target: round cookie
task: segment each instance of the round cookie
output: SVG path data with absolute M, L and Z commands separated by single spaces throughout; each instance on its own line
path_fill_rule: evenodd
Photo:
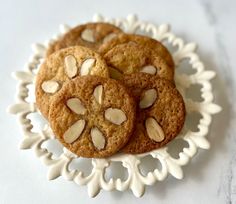
M 127 75 L 122 79 L 122 83 L 128 88 L 132 91 L 134 97 L 137 103 L 137 112 L 135 128 L 132 136 L 127 145 L 123 148 L 123 152 L 135 154 L 148 152 L 155 149 L 159 148 L 163 146 L 176 137 L 181 130 L 184 124 L 185 118 L 185 107 L 184 102 L 182 97 L 176 88 L 174 84 L 167 80 L 160 78 L 156 76 L 151 76 L 146 74 L 140 73 L 136 73 L 138 74 Z
M 143 46 L 132 42 L 128 42 L 130 43 L 119 44 L 111 49 L 103 56 L 106 62 L 109 67 L 110 75 L 113 78 L 118 79 L 122 78 L 122 74 L 130 74 L 138 72 L 142 72 L 160 76 L 161 77 L 173 81 L 174 75 L 174 69 L 168 66 L 164 59 L 160 57 L 157 53 L 151 52 L 149 48 Z
M 121 34 L 100 46 L 99 51 L 102 55 L 106 54 L 107 52 L 117 45 L 125 43 L 132 42 L 142 45 L 150 49 L 150 51 L 155 53 L 165 60 L 168 66 L 174 70 L 175 66 L 173 59 L 167 48 L 158 41 L 149 37 L 140 35 L 133 34 L 129 34 L 121 33 Z
M 36 97 L 36 102 L 37 106 L 46 119 L 47 118 L 50 104 L 51 100 L 54 96 L 63 86 L 64 82 L 73 78 L 79 75 L 85 75 L 89 74 L 94 75 L 105 77 L 109 77 L 108 67 L 105 62 L 100 55 L 93 51 L 87 48 L 79 46 L 73 46 L 75 47 L 66 48 L 58 51 L 49 56 L 41 66 L 37 75 L 36 82 L 36 87 L 35 91 Z
M 47 52 L 47 56 L 48 56 L 54 52 L 63 48 L 78 45 L 82 46 L 87 47 L 96 51 L 102 43 L 106 42 L 117 36 L 117 34 L 122 32 L 123 31 L 119 28 L 111 24 L 107 23 L 103 23 L 99 22 L 101 23 L 89 23 L 82 25 L 80 25 L 74 28 L 69 31 L 61 38 L 50 45 L 48 50 Z
M 124 86 L 117 81 L 112 79 L 92 76 L 78 77 L 66 83 L 59 93 L 54 98 L 49 113 L 49 121 L 52 129 L 59 140 L 64 146 L 77 155 L 83 157 L 108 157 L 120 150 L 127 142 L 132 133 L 135 119 L 135 102 Z

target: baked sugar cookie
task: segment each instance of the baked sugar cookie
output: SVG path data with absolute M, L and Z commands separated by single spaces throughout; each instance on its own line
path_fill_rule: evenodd
M 138 73 L 136 74 L 127 75 L 123 77 L 122 82 L 125 86 L 131 90 L 135 99 L 137 103 L 137 113 L 135 127 L 134 132 L 127 145 L 123 148 L 123 152 L 135 154 L 148 152 L 155 149 L 162 147 L 178 135 L 182 128 L 184 124 L 185 118 L 185 107 L 183 99 L 173 83 L 169 81 L 155 76 L 151 76 L 147 74 Z
M 106 53 L 117 45 L 126 43 L 131 42 L 136 43 L 145 47 L 149 48 L 151 52 L 155 53 L 155 54 L 160 56 L 166 63 L 170 68 L 174 70 L 175 67 L 174 62 L 170 53 L 166 47 L 160 42 L 152 38 L 145 36 L 140 35 L 130 34 L 121 33 L 116 37 L 106 42 L 102 45 L 100 46 L 99 51 L 102 55 L 105 55 Z
M 64 82 L 72 79 L 79 75 L 95 75 L 105 77 L 109 77 L 108 68 L 105 62 L 100 55 L 93 51 L 87 48 L 79 46 L 72 47 L 60 50 L 49 56 L 41 66 L 37 75 L 36 82 L 36 102 L 37 106 L 43 115 L 47 118 L 52 97 L 63 87 Z
M 134 125 L 135 115 L 135 103 L 133 99 L 127 91 L 126 88 L 117 81 L 112 79 L 93 76 L 88 76 L 80 77 L 80 76 L 68 82 L 54 98 L 50 108 L 49 119 L 50 124 L 56 136 L 61 143 L 72 152 L 81 157 L 105 157 L 110 156 L 120 150 L 125 145 L 132 133 Z
M 142 72 L 147 73 L 151 75 L 157 75 L 163 78 L 173 81 L 174 75 L 174 69 L 173 69 L 167 65 L 166 61 L 157 54 L 153 52 L 151 52 L 149 48 L 143 46 L 132 42 L 128 42 L 130 43 L 119 44 L 115 46 L 103 55 L 104 59 L 105 59 L 110 71 L 110 77 L 117 79 L 121 79 L 123 74 L 130 74 L 138 72 Z
M 110 41 L 113 38 L 117 36 L 117 34 L 122 32 L 121 29 L 111 24 L 107 23 L 103 23 L 99 22 L 100 23 L 89 23 L 82 25 L 80 25 L 74 28 L 69 31 L 61 38 L 50 45 L 48 50 L 47 52 L 47 56 L 48 56 L 54 52 L 63 48 L 64 48 L 77 45 L 87 47 L 91 49 L 96 50 L 99 48 L 102 43 Z

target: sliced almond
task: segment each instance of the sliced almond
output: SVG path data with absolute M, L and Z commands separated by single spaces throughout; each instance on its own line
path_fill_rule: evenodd
M 81 99 L 75 98 L 71 98 L 67 100 L 67 106 L 74 112 L 78 114 L 83 114 L 81 115 L 85 114 L 86 110 L 86 109 L 80 100 Z
M 95 42 L 94 35 L 94 33 L 92 29 L 85 29 L 81 34 L 81 38 L 86 41 L 91 42 Z
M 91 69 L 94 65 L 96 60 L 93 58 L 88 58 L 90 59 L 86 59 L 82 64 L 80 70 L 80 74 L 81 76 L 88 75 L 90 73 Z
M 76 76 L 77 72 L 77 68 L 78 69 L 76 64 L 77 64 L 76 58 L 74 56 L 70 55 L 69 55 L 67 56 L 66 56 L 64 60 L 65 64 L 65 71 L 69 78 L 74 78 L 72 77 Z
M 83 132 L 85 125 L 85 120 L 81 120 L 83 119 L 79 120 L 72 125 L 72 126 L 67 129 L 63 136 L 64 139 L 66 143 L 71 143 L 78 139 L 82 132 Z
M 150 74 L 155 75 L 157 71 L 156 67 L 155 67 L 152 65 L 146 65 L 148 66 L 144 66 L 140 71 L 141 72 Z
M 102 104 L 103 90 L 103 89 L 102 85 L 98 85 L 94 90 L 93 95 L 96 101 L 100 104 Z
M 106 36 L 105 37 L 103 40 L 104 44 L 105 43 L 109 41 L 117 36 L 117 34 L 113 33 L 111 33 Z
M 157 93 L 155 89 L 150 89 L 146 91 L 145 91 L 143 96 L 141 100 L 140 99 L 139 107 L 143 109 L 143 108 L 147 108 L 153 105 L 154 101 L 155 102 L 157 98 Z
M 145 125 L 147 133 L 150 139 L 155 140 L 153 141 L 159 142 L 163 141 L 165 138 L 164 132 L 163 131 L 161 127 L 158 123 L 154 118 L 150 117 L 151 118 L 147 118 L 145 122 Z
M 127 118 L 125 114 L 122 110 L 115 108 L 109 108 L 105 110 L 105 118 L 111 122 L 117 125 L 119 125 L 123 123 L 123 122 L 127 120 Z
M 58 82 L 51 80 L 47 81 L 44 81 L 41 86 L 41 88 L 42 88 L 44 92 L 53 94 L 54 93 L 55 93 L 59 90 L 60 86 Z
M 95 147 L 99 150 L 103 149 L 105 146 L 105 137 L 104 137 L 102 132 L 96 127 L 94 128 L 92 128 L 90 133 L 91 135 L 92 141 Z

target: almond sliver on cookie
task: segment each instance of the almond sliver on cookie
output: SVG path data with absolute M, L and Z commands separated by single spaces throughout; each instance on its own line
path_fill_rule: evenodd
M 94 90 L 93 95 L 94 97 L 98 104 L 99 103 L 101 106 L 102 102 L 103 93 L 103 89 L 102 85 L 98 85 Z
M 54 93 L 55 93 L 59 90 L 60 86 L 58 82 L 51 80 L 47 81 L 46 81 L 42 83 L 41 88 L 42 88 L 44 92 L 53 94 Z
M 90 72 L 95 63 L 96 60 L 92 58 L 88 58 L 90 59 L 87 59 L 83 62 L 81 66 L 80 73 L 81 76 L 88 75 Z
M 75 98 L 70 98 L 72 99 L 68 99 L 66 105 L 67 103 L 67 105 L 71 110 L 77 114 L 82 114 L 82 115 L 86 113 L 86 109 L 80 100 L 81 99 Z
M 67 55 L 69 56 L 66 56 L 64 60 L 65 62 L 65 70 L 69 78 L 72 78 L 76 76 L 77 72 L 77 62 L 75 57 L 71 55 Z
M 148 66 L 144 66 L 140 71 L 141 72 L 150 74 L 155 75 L 157 71 L 156 67 L 155 67 L 152 65 L 146 65 Z
M 105 118 L 114 124 L 119 125 L 121 125 L 125 120 L 126 122 L 127 118 L 125 114 L 122 110 L 115 108 L 108 108 L 105 112 Z
M 75 122 L 72 126 L 67 129 L 63 136 L 64 139 L 66 143 L 71 143 L 78 139 L 82 132 L 83 132 L 85 125 L 85 120 L 77 120 L 79 121 Z
M 81 34 L 81 38 L 86 41 L 91 42 L 95 42 L 94 35 L 94 34 L 93 30 L 89 29 L 85 29 Z
M 146 108 L 147 108 L 153 105 L 155 102 L 157 98 L 157 91 L 154 89 L 150 89 L 145 91 L 143 96 L 139 104 L 139 107 L 143 109 Z
M 96 127 L 94 128 L 92 128 L 90 133 L 91 135 L 92 141 L 95 147 L 99 150 L 103 149 L 105 146 L 105 137 L 104 137 L 102 132 Z
M 153 141 L 159 142 L 163 141 L 165 138 L 165 137 L 164 133 L 162 129 L 158 123 L 155 119 L 150 117 L 151 118 L 147 118 L 145 122 L 145 125 L 147 133 L 150 139 L 155 140 Z

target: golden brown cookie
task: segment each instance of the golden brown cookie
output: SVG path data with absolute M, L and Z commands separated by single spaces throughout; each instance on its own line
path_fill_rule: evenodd
M 146 74 L 140 73 L 136 73 L 138 74 L 127 75 L 123 77 L 122 82 L 125 86 L 131 90 L 135 99 L 137 103 L 137 113 L 135 127 L 134 132 L 132 136 L 127 144 L 122 151 L 134 154 L 147 152 L 163 146 L 166 144 L 179 134 L 184 124 L 185 118 L 185 107 L 184 102 L 182 97 L 176 88 L 174 84 L 167 80 L 160 78 L 156 76 L 151 76 Z
M 79 156 L 86 157 L 105 157 L 110 156 L 118 151 L 125 145 L 132 133 L 134 125 L 135 115 L 135 103 L 133 99 L 127 91 L 126 88 L 117 81 L 112 79 L 93 76 L 78 77 L 68 82 L 54 98 L 50 109 L 49 118 L 50 124 L 56 136 L 63 145 L 71 151 Z
M 158 41 L 149 37 L 140 35 L 130 34 L 121 33 L 116 37 L 107 42 L 105 42 L 101 47 L 100 45 L 99 52 L 103 55 L 107 54 L 106 53 L 117 45 L 125 43 L 132 42 L 142 45 L 150 49 L 150 50 L 158 55 L 165 60 L 168 66 L 174 70 L 175 67 L 174 62 L 171 55 L 165 46 L 161 44 L 162 43 Z
M 61 38 L 50 45 L 48 50 L 47 52 L 47 56 L 48 56 L 54 52 L 63 48 L 78 45 L 82 46 L 87 47 L 96 51 L 102 43 L 106 42 L 115 37 L 116 37 L 117 34 L 122 32 L 121 29 L 111 24 L 107 23 L 103 23 L 99 22 L 100 23 L 89 23 L 82 25 L 80 25 L 74 28 L 69 31 Z
M 163 78 L 173 81 L 174 75 L 174 69 L 173 69 L 167 65 L 166 61 L 157 54 L 153 52 L 151 52 L 149 48 L 143 46 L 132 42 L 128 42 L 130 43 L 119 44 L 110 49 L 103 57 L 105 59 L 110 71 L 110 77 L 117 79 L 121 79 L 123 74 L 130 74 L 140 72 L 148 73 L 152 75 L 157 75 Z
M 79 75 L 85 75 L 89 74 L 94 75 L 105 77 L 109 77 L 108 68 L 105 62 L 100 55 L 93 51 L 87 48 L 79 46 L 67 48 L 58 51 L 49 56 L 41 66 L 37 75 L 36 82 L 36 102 L 37 106 L 43 115 L 47 118 L 50 104 L 53 97 L 63 86 L 64 82 L 68 80 L 72 79 Z

